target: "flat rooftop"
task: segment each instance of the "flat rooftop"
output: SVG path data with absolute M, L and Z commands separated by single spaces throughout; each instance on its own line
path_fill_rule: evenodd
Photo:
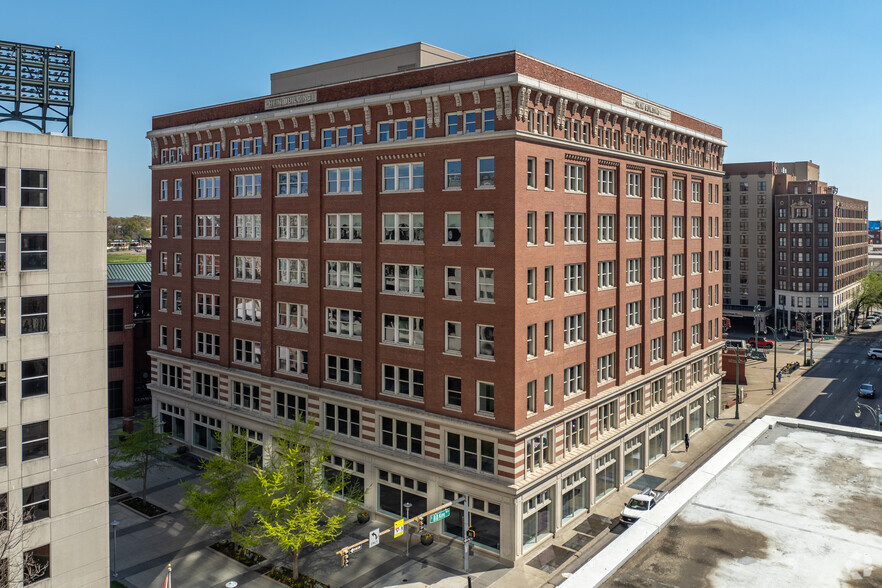
M 754 423 L 672 493 L 647 518 L 626 531 L 571 578 L 575 586 L 601 585 L 610 587 L 665 586 L 882 586 L 882 433 L 797 420 L 766 417 Z

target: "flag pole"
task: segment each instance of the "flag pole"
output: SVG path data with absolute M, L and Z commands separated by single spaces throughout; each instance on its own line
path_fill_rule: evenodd
M 172 588 L 172 579 L 171 575 L 172 571 L 172 567 L 170 563 L 167 566 L 167 574 L 165 580 L 163 584 L 163 588 Z

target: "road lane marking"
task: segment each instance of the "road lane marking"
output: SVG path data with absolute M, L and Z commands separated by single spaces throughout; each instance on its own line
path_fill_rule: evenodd
M 816 410 L 813 410 L 811 414 L 810 412 L 809 418 L 811 418 L 816 412 Z
M 840 424 L 841 422 L 845 416 L 844 414 L 842 415 L 841 415 L 838 421 Z

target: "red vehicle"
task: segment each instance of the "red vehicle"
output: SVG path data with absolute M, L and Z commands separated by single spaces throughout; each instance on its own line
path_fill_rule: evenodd
M 771 340 L 764 337 L 761 337 L 758 339 L 752 337 L 748 339 L 748 345 L 754 345 L 760 348 L 772 348 L 774 345 L 774 341 Z

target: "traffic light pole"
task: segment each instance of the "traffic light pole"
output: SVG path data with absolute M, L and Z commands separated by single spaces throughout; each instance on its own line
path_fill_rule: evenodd
M 469 573 L 469 554 L 470 544 L 473 538 L 474 533 L 470 524 L 470 516 L 468 495 L 467 493 L 462 497 L 465 499 L 464 504 L 463 529 L 463 567 L 464 573 Z

